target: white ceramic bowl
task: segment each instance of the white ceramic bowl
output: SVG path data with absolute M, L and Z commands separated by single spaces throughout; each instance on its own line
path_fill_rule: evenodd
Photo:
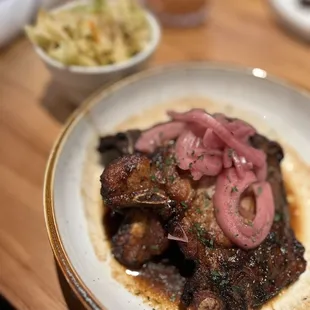
M 269 0 L 270 7 L 274 11 L 282 25 L 287 29 L 296 34 L 305 40 L 310 41 L 310 11 L 309 7 L 302 6 L 300 3 L 300 0 Z
M 34 45 L 35 50 L 49 70 L 54 80 L 69 100 L 76 104 L 79 104 L 94 91 L 104 84 L 110 84 L 124 77 L 139 71 L 147 65 L 159 44 L 161 36 L 161 30 L 159 24 L 154 16 L 150 13 L 146 11 L 146 15 L 150 28 L 151 38 L 146 48 L 135 56 L 124 62 L 110 65 L 93 67 L 75 66 L 67 66 L 51 58 L 39 46 Z M 53 12 L 69 9 L 88 2 L 87 1 L 73 1 L 60 6 L 53 10 Z
M 112 275 L 111 260 L 102 229 L 100 187 L 99 177 L 103 169 L 96 150 L 99 135 L 122 129 L 149 126 L 162 119 L 169 102 L 188 97 L 193 98 L 188 101 L 178 101 L 176 109 L 181 110 L 193 106 L 201 105 L 200 98 L 208 98 L 215 103 L 204 102 L 204 106 L 211 112 L 222 111 L 229 115 L 242 117 L 256 126 L 259 131 L 284 143 L 286 155 L 283 167 L 283 172 L 297 192 L 299 201 L 298 217 L 299 223 L 298 237 L 306 248 L 306 259 L 310 262 L 310 226 L 307 222 L 310 218 L 310 181 L 309 176 L 310 154 L 309 134 L 310 130 L 310 97 L 308 93 L 301 92 L 271 78 L 262 69 L 235 69 L 201 63 L 160 68 L 140 73 L 117 83 L 112 87 L 100 91 L 78 109 L 67 123 L 52 152 L 46 172 L 44 200 L 47 227 L 52 248 L 57 261 L 73 290 L 88 309 L 128 310 L 175 309 L 164 306 L 150 306 L 143 302 L 142 296 L 135 296 L 125 289 Z M 309 289 L 310 271 L 309 266 L 307 271 L 274 302 L 267 305 L 263 309 L 283 310 L 300 309 L 310 309 Z M 291 148 L 299 153 L 300 157 L 306 164 L 300 165 Z

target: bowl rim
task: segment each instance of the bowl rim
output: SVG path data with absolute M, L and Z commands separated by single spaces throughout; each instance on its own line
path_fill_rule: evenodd
M 36 44 L 32 42 L 33 47 L 36 52 L 43 61 L 50 66 L 58 69 L 80 74 L 105 74 L 113 72 L 118 72 L 132 67 L 146 60 L 155 51 L 158 46 L 161 39 L 161 27 L 154 15 L 147 10 L 144 9 L 148 23 L 150 27 L 150 33 L 151 37 L 147 45 L 144 49 L 134 56 L 122 62 L 116 64 L 97 66 L 92 67 L 72 65 L 66 65 L 56 60 L 51 57 L 40 47 Z M 76 0 L 59 6 L 49 11 L 54 13 L 69 9 L 81 5 L 89 3 L 89 1 L 85 0 Z
M 173 71 L 178 71 L 191 69 L 200 70 L 215 70 L 223 72 L 230 72 L 256 78 L 261 78 L 266 80 L 270 83 L 288 89 L 305 97 L 310 101 L 310 91 L 300 87 L 293 86 L 284 80 L 269 75 L 265 70 L 258 68 L 241 66 L 222 63 L 203 61 L 205 62 L 184 62 L 154 67 L 121 80 L 112 85 L 107 88 L 104 86 L 97 91 L 82 103 L 68 119 L 64 125 L 53 146 L 46 167 L 44 179 L 43 200 L 45 223 L 51 248 L 56 261 L 72 290 L 87 310 L 108 310 L 94 295 L 82 280 L 73 266 L 65 249 L 61 239 L 54 211 L 55 208 L 53 196 L 54 190 L 54 181 L 55 169 L 63 147 L 71 132 L 80 120 L 95 106 L 115 92 L 124 87 L 129 86 L 146 78 Z
M 308 22 L 304 16 L 302 16 L 301 20 L 293 11 L 293 14 L 287 12 L 286 6 L 287 6 L 284 1 L 274 0 L 269 0 L 268 2 L 269 6 L 273 11 L 273 12 L 278 19 L 281 24 L 286 28 L 305 40 L 310 40 L 310 22 L 308 25 L 307 21 Z

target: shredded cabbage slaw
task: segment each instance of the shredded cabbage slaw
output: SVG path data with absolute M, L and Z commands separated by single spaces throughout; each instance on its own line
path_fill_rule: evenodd
M 146 46 L 150 38 L 150 28 L 144 10 L 133 0 L 119 0 L 115 1 L 101 0 L 95 0 L 90 4 L 80 5 L 71 9 L 54 12 L 39 11 L 35 26 L 26 26 L 25 31 L 30 40 L 41 48 L 52 58 L 66 65 L 91 66 L 100 66 L 119 63 L 127 60 L 142 51 Z

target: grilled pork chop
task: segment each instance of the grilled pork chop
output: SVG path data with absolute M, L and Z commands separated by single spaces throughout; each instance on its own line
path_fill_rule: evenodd
M 112 241 L 113 247 L 112 251 L 115 258 L 125 266 L 131 269 L 139 269 L 142 265 L 153 257 L 162 253 L 168 248 L 169 242 L 165 234 L 165 232 L 160 222 L 155 214 L 147 210 L 133 209 L 126 213 L 126 215 L 124 220 L 117 233 L 113 237 Z
M 212 197 L 214 192 L 215 177 L 205 177 L 198 181 L 193 181 L 189 173 L 178 168 L 172 143 L 157 149 L 150 156 L 126 149 L 126 156 L 119 157 L 107 166 L 101 177 L 101 194 L 107 206 L 116 211 L 131 214 L 136 211 L 147 222 L 153 217 L 153 230 L 158 229 L 159 242 L 155 253 L 145 242 L 153 243 L 152 238 L 134 238 L 126 222 L 120 227 L 118 235 L 112 242 L 116 259 L 131 268 L 132 254 L 135 258 L 135 267 L 141 266 L 153 256 L 162 253 L 167 247 L 163 237 L 163 228 L 168 233 L 181 239 L 177 243 L 187 259 L 193 260 L 196 265 L 195 271 L 185 284 L 182 301 L 187 308 L 192 310 L 217 309 L 243 310 L 256 308 L 278 293 L 283 288 L 297 280 L 306 267 L 306 262 L 303 257 L 304 248 L 296 239 L 289 223 L 288 206 L 280 168 L 280 163 L 283 158 L 281 146 L 256 133 L 249 141 L 253 147 L 263 150 L 267 156 L 268 170 L 267 180 L 271 185 L 275 203 L 276 215 L 270 232 L 264 242 L 254 249 L 246 250 L 236 247 L 224 234 L 216 220 Z M 255 216 L 255 207 L 250 194 L 242 198 L 240 213 L 249 220 Z M 127 250 L 126 243 L 118 241 L 125 239 L 134 239 L 136 246 L 133 252 Z M 135 225 L 135 220 L 129 215 L 132 219 L 129 225 Z M 115 144 L 119 141 L 119 136 L 115 136 Z M 141 254 L 142 248 L 148 253 Z M 103 138 L 101 145 L 105 144 Z

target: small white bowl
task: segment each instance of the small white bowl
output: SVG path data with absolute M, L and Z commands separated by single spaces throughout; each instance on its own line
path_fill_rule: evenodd
M 146 16 L 150 27 L 151 37 L 149 42 L 145 49 L 133 57 L 126 61 L 120 63 L 109 65 L 92 67 L 80 66 L 67 66 L 53 59 L 45 53 L 45 51 L 35 44 L 34 48 L 49 70 L 54 80 L 65 94 L 67 98 L 75 104 L 79 104 L 94 91 L 105 84 L 110 84 L 124 77 L 143 69 L 148 63 L 160 42 L 161 34 L 161 30 L 159 24 L 154 16 L 150 13 L 146 11 Z M 74 1 L 58 7 L 51 12 L 55 12 L 69 9 L 90 2 L 84 1 Z
M 310 9 L 301 5 L 298 0 L 269 0 L 270 7 L 274 11 L 282 25 L 287 29 L 296 34 L 305 40 L 310 42 Z

